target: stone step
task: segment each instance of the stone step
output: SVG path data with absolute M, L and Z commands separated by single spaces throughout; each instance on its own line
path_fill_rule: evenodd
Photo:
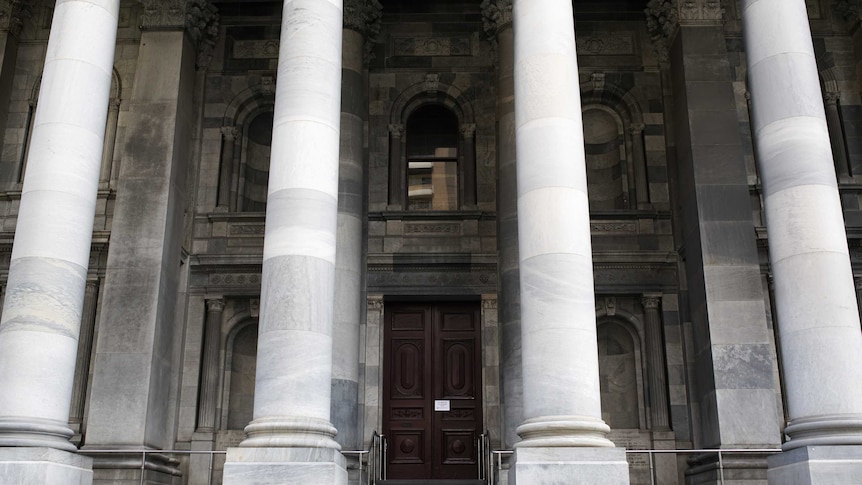
M 404 480 L 401 479 L 397 480 L 384 480 L 376 482 L 380 485 L 484 485 L 487 483 L 483 480 L 471 479 L 422 479 Z

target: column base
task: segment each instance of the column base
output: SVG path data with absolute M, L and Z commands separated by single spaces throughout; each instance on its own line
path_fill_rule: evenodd
M 0 485 L 91 485 L 93 481 L 92 462 L 90 458 L 76 454 L 51 448 L 0 448 Z
M 568 485 L 626 485 L 630 483 L 628 466 L 624 448 L 528 447 L 515 449 L 510 470 L 508 484 L 513 485 L 551 485 L 564 483 Z
M 345 457 L 338 451 L 328 448 L 229 448 L 224 470 L 223 485 L 347 485 L 348 479 Z
M 844 446 L 808 446 L 797 448 L 772 456 L 768 460 L 768 484 L 773 485 L 785 484 L 804 485 L 842 485 L 858 483 L 862 482 L 862 445 L 846 445 Z

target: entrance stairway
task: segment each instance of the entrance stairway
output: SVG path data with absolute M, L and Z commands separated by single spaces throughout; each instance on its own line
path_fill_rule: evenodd
M 418 480 L 382 480 L 377 482 L 378 485 L 486 485 L 485 480 L 467 479 L 435 480 L 436 479 L 420 479 Z

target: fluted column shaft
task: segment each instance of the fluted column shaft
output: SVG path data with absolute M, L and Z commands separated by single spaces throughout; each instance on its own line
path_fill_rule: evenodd
M 231 126 L 222 127 L 222 147 L 220 161 L 219 182 L 217 198 L 217 206 L 225 210 L 232 210 L 236 208 L 231 206 L 231 188 L 233 175 L 235 143 L 238 133 L 238 128 Z
M 524 421 L 517 431 L 523 439 L 517 446 L 614 446 L 606 437 L 609 427 L 601 420 L 601 412 L 587 185 L 572 6 L 568 0 L 515 0 L 514 5 L 514 61 L 520 278 Z
M 7 291 L 0 332 L 0 446 L 35 446 L 74 450 L 68 439 L 72 434 L 68 421 L 97 192 L 117 28 L 119 0 L 57 0 L 48 46 L 32 139 L 10 266 Z
M 118 124 L 118 120 L 121 102 L 119 98 L 115 98 L 110 100 L 105 134 L 101 167 L 99 183 L 104 186 L 108 185 L 110 181 L 112 172 L 115 149 Z
M 764 201 L 769 239 L 769 257 L 775 279 L 775 293 L 789 420 L 785 433 L 792 439 L 784 444 L 785 450 L 810 445 L 862 444 L 862 338 L 841 205 L 837 188 L 829 138 L 804 0 L 744 0 L 742 4 L 744 32 L 756 139 L 764 191 Z
M 219 357 L 221 345 L 221 336 L 222 320 L 225 304 L 224 299 L 220 298 L 206 299 L 206 315 L 201 370 L 201 384 L 197 422 L 197 429 L 211 431 L 215 429 L 218 392 L 218 384 L 220 371 L 219 362 Z
M 645 323 L 645 337 L 647 349 L 649 402 L 651 413 L 652 430 L 665 430 L 669 428 L 668 403 L 665 354 L 660 307 L 661 295 L 647 294 L 641 300 L 644 309 Z
M 635 180 L 634 180 L 636 203 L 636 209 L 642 209 L 647 208 L 649 204 L 649 194 L 646 164 L 646 155 L 644 141 L 644 125 L 641 123 L 630 126 L 629 131 L 631 135 L 632 145 L 632 161 Z
M 259 336 L 253 422 L 246 427 L 248 437 L 240 446 L 339 448 L 333 439 L 336 430 L 330 423 L 333 303 L 335 265 L 338 186 L 341 83 L 342 0 L 286 0 L 284 4 L 276 95 L 263 261 Z

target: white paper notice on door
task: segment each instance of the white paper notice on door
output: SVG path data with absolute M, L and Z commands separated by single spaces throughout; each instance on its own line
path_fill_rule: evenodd
M 434 407 L 435 411 L 445 412 L 451 410 L 450 400 L 435 400 L 434 403 Z

